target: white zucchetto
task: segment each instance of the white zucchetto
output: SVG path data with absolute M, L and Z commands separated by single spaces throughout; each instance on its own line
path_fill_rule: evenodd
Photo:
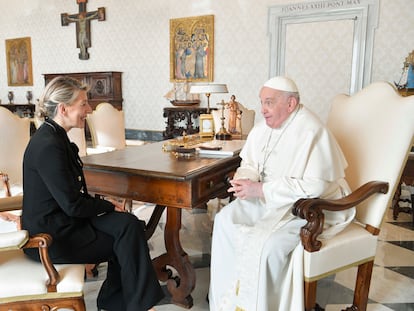
M 298 92 L 298 89 L 294 81 L 289 78 L 280 76 L 279 76 L 272 78 L 265 82 L 263 86 L 282 91 L 291 92 Z

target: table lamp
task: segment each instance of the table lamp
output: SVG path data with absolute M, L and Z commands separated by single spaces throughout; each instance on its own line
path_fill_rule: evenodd
M 214 124 L 213 117 L 210 113 L 210 97 L 212 93 L 228 93 L 227 84 L 198 84 L 196 85 L 192 85 L 190 89 L 190 93 L 195 94 L 205 94 L 207 98 L 207 114 L 200 114 L 200 133 L 199 131 L 201 137 L 214 137 Z

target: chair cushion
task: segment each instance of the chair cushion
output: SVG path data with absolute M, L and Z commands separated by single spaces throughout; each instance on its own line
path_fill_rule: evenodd
M 22 183 L 11 183 L 10 186 L 10 191 L 12 196 L 24 195 L 23 194 L 23 187 Z
M 322 248 L 317 252 L 304 252 L 304 276 L 306 281 L 315 281 L 337 272 L 348 268 L 374 259 L 378 237 L 371 234 L 360 225 L 356 223 L 351 223 L 342 231 L 333 237 L 326 240 L 322 240 Z
M 17 231 L 4 233 L 0 233 L 0 249 L 4 250 L 7 249 L 19 249 L 26 243 L 29 238 L 29 236 L 28 231 L 24 230 L 19 230 Z
M 0 235 L 4 233 L 14 232 L 18 230 L 16 222 L 7 220 L 4 220 L 1 216 L 0 219 Z M 0 240 L 4 240 L 4 238 L 0 237 Z
M 84 265 L 78 264 L 61 264 L 55 266 L 60 275 L 60 281 L 57 286 L 57 293 L 47 293 L 46 283 L 48 278 L 47 274 L 42 264 L 31 260 L 24 254 L 22 250 L 12 250 L 0 252 L 0 303 L 22 300 L 31 297 L 38 299 L 47 298 L 82 296 L 84 283 Z

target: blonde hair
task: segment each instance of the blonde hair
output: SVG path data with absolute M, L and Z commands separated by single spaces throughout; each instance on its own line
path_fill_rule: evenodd
M 89 86 L 73 78 L 65 76 L 57 76 L 48 83 L 40 97 L 37 108 L 37 112 L 36 114 L 38 118 L 42 119 L 55 117 L 57 110 L 57 106 L 61 103 L 70 106 L 75 100 L 78 96 L 81 91 L 89 91 Z

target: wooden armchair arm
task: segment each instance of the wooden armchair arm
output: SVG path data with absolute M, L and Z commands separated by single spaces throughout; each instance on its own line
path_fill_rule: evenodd
M 324 217 L 323 210 L 334 211 L 340 211 L 345 210 L 357 205 L 375 193 L 387 193 L 389 185 L 385 182 L 376 181 L 372 181 L 363 185 L 347 196 L 340 199 L 332 200 L 327 200 L 318 198 L 302 199 L 297 200 L 292 209 L 293 214 L 307 220 L 307 224 L 301 228 L 301 241 L 306 251 L 313 252 L 317 251 L 321 248 L 322 244 L 317 238 L 322 233 L 324 224 Z
M 21 195 L 17 195 L 19 196 L 16 196 L 0 198 L 0 212 L 2 212 L 18 210 L 22 209 L 23 200 L 23 196 Z
M 52 238 L 49 234 L 41 233 L 30 237 L 26 244 L 21 248 L 38 248 L 41 261 L 48 275 L 49 279 L 47 283 L 48 292 L 57 292 L 57 285 L 60 279 L 59 273 L 58 273 L 50 259 L 48 252 L 48 248 L 52 242 Z

